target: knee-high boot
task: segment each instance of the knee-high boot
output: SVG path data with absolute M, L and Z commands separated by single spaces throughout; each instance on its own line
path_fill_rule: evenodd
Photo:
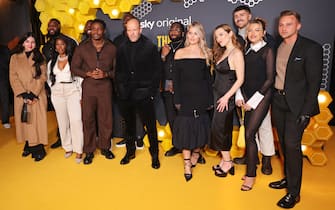
M 152 168 L 156 169 L 160 168 L 159 153 L 158 145 L 158 141 L 157 137 L 154 137 L 149 135 L 150 148 L 149 149 L 152 159 Z
M 131 161 L 130 160 L 135 158 L 135 150 L 136 152 L 135 139 L 137 138 L 128 136 L 126 138 L 126 153 L 122 160 L 120 162 L 121 165 L 127 164 Z

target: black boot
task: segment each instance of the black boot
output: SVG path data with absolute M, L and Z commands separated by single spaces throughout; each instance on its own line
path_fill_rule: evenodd
M 151 163 L 152 168 L 157 169 L 161 168 L 160 167 L 159 154 L 158 144 L 157 133 L 150 133 L 148 134 L 150 146 L 149 149 L 152 159 L 152 165 Z
M 152 159 L 152 168 L 157 169 L 161 168 L 160 167 L 159 155 L 158 151 L 158 147 L 156 148 L 154 148 L 150 147 L 149 149 Z
M 173 147 L 165 153 L 165 156 L 170 157 L 175 155 L 182 152 L 180 151 L 182 150 L 180 150 L 175 147 Z
M 233 161 L 234 163 L 239 165 L 243 165 L 247 164 L 247 158 L 245 153 L 243 156 L 244 157 L 237 157 L 233 159 Z M 257 157 L 256 164 L 258 165 L 260 163 L 258 158 Z
M 133 137 L 129 137 L 125 138 L 126 140 L 126 150 L 127 150 L 125 155 L 120 162 L 121 165 L 124 165 L 129 163 L 131 159 L 134 159 L 135 157 L 136 146 L 135 145 L 135 138 Z
M 53 149 L 57 148 L 61 146 L 61 140 L 59 137 L 56 142 L 51 145 L 50 147 Z
M 57 128 L 57 141 L 50 146 L 53 150 L 54 149 L 57 148 L 61 146 L 61 139 L 60 135 L 59 128 Z
M 102 149 L 101 152 L 102 155 L 105 156 L 106 159 L 114 159 L 115 157 L 115 155 L 108 149 Z
M 272 173 L 271 158 L 271 156 L 264 156 L 263 154 L 262 161 L 262 166 L 261 170 L 263 174 L 267 175 L 271 175 Z
M 242 165 L 246 164 L 246 154 L 245 154 L 241 157 L 237 157 L 233 159 L 233 162 L 236 164 Z
M 22 157 L 26 157 L 30 155 L 31 154 L 31 150 L 29 146 L 28 141 L 26 141 L 24 147 L 22 155 Z
M 94 154 L 93 152 L 90 152 L 86 153 L 86 155 L 84 159 L 84 164 L 87 165 L 91 164 L 93 162 Z
M 46 150 L 45 152 L 44 145 L 42 144 L 37 145 L 32 147 L 29 148 L 31 148 L 32 156 L 35 160 L 37 162 L 43 160 L 46 155 Z

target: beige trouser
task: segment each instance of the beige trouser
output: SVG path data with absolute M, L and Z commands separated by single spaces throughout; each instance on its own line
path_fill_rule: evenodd
M 266 156 L 271 156 L 275 154 L 274 143 L 274 139 L 271 120 L 270 110 L 269 110 L 264 118 L 256 136 L 256 141 L 259 149 L 262 154 Z
M 74 83 L 66 84 L 57 83 L 51 87 L 51 99 L 55 110 L 63 148 L 66 152 L 72 151 L 81 155 L 83 151 L 83 129 L 81 107 L 80 101 L 81 99 L 81 93 L 78 89 Z

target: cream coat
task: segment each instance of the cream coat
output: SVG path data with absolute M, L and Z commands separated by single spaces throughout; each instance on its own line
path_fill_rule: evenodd
M 21 53 L 19 54 L 15 54 L 11 57 L 10 64 L 10 72 L 9 70 L 10 83 L 14 93 L 14 115 L 16 130 L 16 137 L 18 142 L 28 141 L 30 146 L 41 144 L 45 145 L 48 143 L 47 120 L 47 101 L 45 89 L 45 83 L 47 78 L 46 71 L 46 66 L 44 63 L 41 67 L 42 74 L 39 79 L 34 79 L 33 77 L 35 73 L 34 61 L 32 59 L 33 55 L 32 53 L 28 59 L 25 53 Z M 31 92 L 35 94 L 39 98 L 37 102 L 32 105 L 28 105 L 28 110 L 29 114 L 27 123 L 21 123 L 21 113 L 23 105 L 23 97 L 16 97 L 20 94 L 26 92 Z

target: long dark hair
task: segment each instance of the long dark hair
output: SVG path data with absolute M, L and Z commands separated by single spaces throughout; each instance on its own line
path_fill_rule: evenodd
M 34 66 L 35 68 L 35 74 L 33 78 L 36 79 L 40 78 L 41 74 L 41 70 L 40 66 L 45 62 L 45 60 L 43 56 L 39 50 L 39 44 L 35 35 L 31 32 L 27 32 L 19 41 L 13 52 L 16 54 L 22 53 L 24 51 L 24 47 L 23 44 L 29 37 L 33 37 L 35 39 L 36 47 L 32 50 L 33 56 L 32 60 L 34 61 L 33 67 Z
M 65 53 L 68 57 L 68 64 L 70 65 L 72 59 L 72 55 L 70 51 L 68 50 L 68 46 L 69 44 L 66 37 L 62 35 L 60 35 L 55 38 L 54 46 L 55 52 L 53 54 L 52 59 L 51 57 L 50 70 L 49 77 L 51 81 L 51 85 L 52 87 L 55 83 L 56 79 L 56 75 L 55 75 L 53 70 L 55 65 L 56 65 L 59 53 L 56 50 L 56 44 L 57 40 L 62 40 L 65 44 Z

